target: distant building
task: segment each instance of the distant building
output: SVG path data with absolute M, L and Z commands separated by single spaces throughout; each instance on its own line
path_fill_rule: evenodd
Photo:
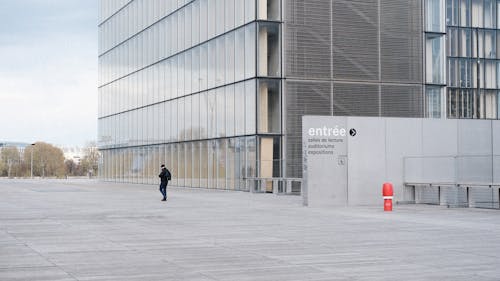
M 63 152 L 65 160 L 73 160 L 75 164 L 79 165 L 84 156 L 85 151 L 84 150 L 83 148 L 77 147 L 60 147 L 60 148 Z
M 8 147 L 16 147 L 19 151 L 21 155 L 23 154 L 26 147 L 32 145 L 28 143 L 16 142 L 14 142 L 0 141 L 0 152 L 3 148 Z

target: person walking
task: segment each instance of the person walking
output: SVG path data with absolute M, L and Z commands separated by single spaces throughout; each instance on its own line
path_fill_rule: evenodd
M 164 164 L 162 164 L 161 167 L 161 172 L 159 175 L 161 181 L 160 183 L 160 187 L 159 189 L 163 196 L 163 199 L 160 201 L 166 201 L 167 199 L 167 189 L 168 181 L 171 180 L 171 174 Z

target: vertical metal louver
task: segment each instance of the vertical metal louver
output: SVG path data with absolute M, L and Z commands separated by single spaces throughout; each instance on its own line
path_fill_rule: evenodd
M 288 177 L 302 177 L 302 115 L 331 115 L 331 82 L 295 82 L 287 81 L 285 85 L 288 94 L 286 97 L 286 107 L 285 111 L 286 117 L 286 169 Z
M 286 24 L 286 30 L 284 38 L 285 50 L 286 77 L 294 77 L 316 79 L 331 79 L 331 36 L 330 29 L 331 9 L 331 1 L 327 0 L 291 0 L 286 2 L 287 5 L 285 18 Z
M 381 89 L 381 108 L 382 116 L 387 117 L 424 117 L 423 104 L 423 93 L 422 86 L 418 85 L 410 86 L 388 85 L 382 85 Z
M 364 84 L 342 83 L 334 83 L 333 88 L 333 115 L 340 116 L 379 116 L 379 86 L 375 84 Z
M 332 19 L 332 40 L 333 62 L 333 78 L 338 79 L 361 80 L 370 80 L 375 81 L 379 79 L 378 24 L 378 0 L 353 0 L 349 1 L 333 0 Z
M 421 0 L 381 0 L 381 71 L 382 81 L 388 81 L 404 83 L 405 82 L 422 83 L 422 66 L 423 60 L 422 41 L 423 33 L 422 29 Z

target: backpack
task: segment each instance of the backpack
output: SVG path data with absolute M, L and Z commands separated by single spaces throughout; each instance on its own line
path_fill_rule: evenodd
M 167 168 L 166 170 L 166 174 L 167 180 L 171 180 L 171 174 L 169 170 Z

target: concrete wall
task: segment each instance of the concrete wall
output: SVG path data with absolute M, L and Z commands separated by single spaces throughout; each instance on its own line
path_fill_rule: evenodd
M 303 121 L 304 189 L 304 203 L 310 206 L 381 205 L 381 187 L 384 182 L 392 182 L 395 187 L 395 201 L 408 201 L 415 200 L 413 192 L 404 188 L 404 182 L 468 182 L 483 183 L 500 182 L 500 120 L 454 120 L 432 119 L 352 117 L 304 116 Z M 309 153 L 314 138 L 324 139 L 325 136 L 310 136 L 309 129 L 322 127 L 331 128 L 343 128 L 348 132 L 352 129 L 357 130 L 355 135 L 338 136 L 345 144 L 345 151 L 340 147 L 335 148 L 328 154 Z M 347 172 L 343 167 L 338 165 L 338 159 L 342 154 L 346 155 Z

